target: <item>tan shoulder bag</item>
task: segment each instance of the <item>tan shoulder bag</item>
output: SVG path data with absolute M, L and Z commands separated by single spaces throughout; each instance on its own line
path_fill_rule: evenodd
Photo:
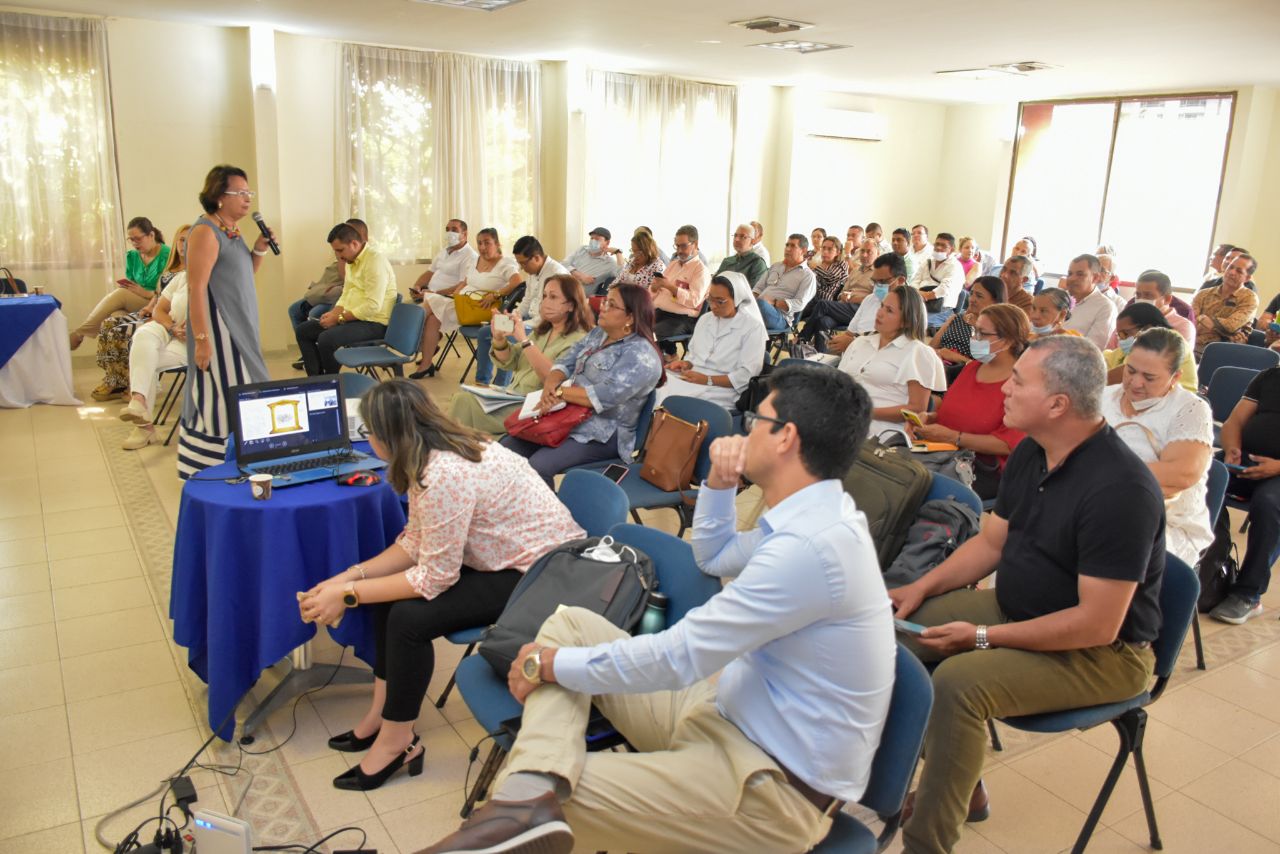
M 708 423 L 703 421 L 693 424 L 670 414 L 663 406 L 654 410 L 651 424 L 642 452 L 640 477 L 667 493 L 689 489 L 697 458 L 709 429 Z

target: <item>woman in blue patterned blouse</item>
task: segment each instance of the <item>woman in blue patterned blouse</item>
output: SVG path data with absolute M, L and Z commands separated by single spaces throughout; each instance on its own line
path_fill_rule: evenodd
M 617 457 L 629 461 L 636 444 L 636 425 L 648 396 L 663 377 L 662 360 L 653 334 L 654 310 L 648 290 L 635 284 L 619 284 L 612 288 L 602 304 L 597 327 L 562 356 L 544 381 L 542 405 L 545 411 L 562 401 L 591 407 L 594 415 L 576 427 L 559 447 L 550 447 L 507 436 L 501 444 L 528 458 L 534 469 L 550 484 L 555 475 L 572 467 Z

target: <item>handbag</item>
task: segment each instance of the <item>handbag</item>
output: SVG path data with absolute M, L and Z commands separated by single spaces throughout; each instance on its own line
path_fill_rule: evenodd
M 1226 598 L 1237 579 L 1239 566 L 1236 547 L 1232 539 L 1230 521 L 1225 507 L 1216 521 L 1213 541 L 1202 553 L 1196 565 L 1196 570 L 1200 583 L 1200 591 L 1197 602 L 1199 613 L 1209 613 Z
M 0 266 L 0 273 L 4 277 L 0 282 L 0 293 L 5 293 L 13 295 L 23 294 L 27 293 L 27 288 L 24 281 L 14 277 L 8 267 Z
M 882 570 L 890 566 L 899 554 L 932 482 L 932 475 L 903 447 L 881 442 L 880 438 L 872 438 L 863 442 L 857 458 L 843 479 L 844 490 L 852 496 L 857 507 L 866 517 Z
M 453 297 L 455 309 L 460 326 L 476 326 L 488 323 L 492 316 L 492 307 L 481 303 L 489 294 L 485 292 L 470 292 L 462 294 L 455 294 Z
M 708 421 L 702 420 L 694 424 L 674 416 L 663 407 L 659 407 L 653 411 L 652 421 L 642 450 L 640 477 L 665 492 L 682 491 L 690 487 L 695 464 L 709 429 Z
M 566 439 L 574 428 L 588 420 L 595 413 L 591 407 L 570 403 L 566 403 L 563 407 L 548 413 L 521 419 L 518 412 L 510 414 L 503 422 L 508 434 L 512 437 L 550 447 L 559 447 Z

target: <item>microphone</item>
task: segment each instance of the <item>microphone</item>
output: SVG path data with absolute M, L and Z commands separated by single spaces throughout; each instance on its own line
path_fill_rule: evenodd
M 274 255 L 280 255 L 280 249 L 274 238 L 272 238 L 269 230 L 260 212 L 253 212 L 252 217 L 253 221 L 257 224 L 263 236 L 267 238 L 269 246 Z

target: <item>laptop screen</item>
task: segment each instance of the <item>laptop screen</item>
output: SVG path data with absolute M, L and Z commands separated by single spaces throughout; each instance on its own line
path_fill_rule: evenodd
M 311 453 L 350 448 L 345 408 L 339 381 L 335 374 L 237 386 L 231 389 L 234 406 L 234 428 L 237 444 L 237 460 L 241 465 Z

